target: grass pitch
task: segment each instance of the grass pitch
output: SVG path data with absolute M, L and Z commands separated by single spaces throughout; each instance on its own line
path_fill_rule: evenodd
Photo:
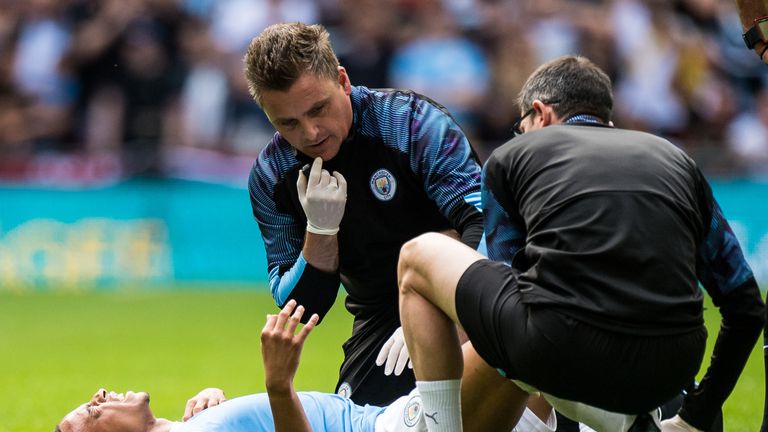
M 230 398 L 264 390 L 259 343 L 259 336 L 266 314 L 278 311 L 264 289 L 244 290 L 171 290 L 153 292 L 144 290 L 101 293 L 74 293 L 0 294 L 0 432 L 51 431 L 64 414 L 85 401 L 100 387 L 121 392 L 127 390 L 144 390 L 151 393 L 153 411 L 157 417 L 180 419 L 187 399 L 206 387 L 222 387 Z M 340 345 L 351 332 L 351 320 L 344 310 L 340 295 L 335 307 L 307 341 L 296 380 L 298 390 L 333 391 L 342 355 Z M 724 407 L 726 431 L 758 431 L 762 416 L 764 388 L 762 352 L 758 343 L 736 388 Z M 719 313 L 710 305 L 705 315 L 710 334 L 708 357 L 719 325 Z

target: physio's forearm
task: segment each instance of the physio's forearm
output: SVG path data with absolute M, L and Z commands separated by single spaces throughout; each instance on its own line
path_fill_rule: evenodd
M 339 257 L 338 240 L 337 235 L 323 235 L 307 232 L 305 238 L 304 246 L 302 252 L 306 261 L 319 270 L 330 273 L 338 270 L 339 262 Z

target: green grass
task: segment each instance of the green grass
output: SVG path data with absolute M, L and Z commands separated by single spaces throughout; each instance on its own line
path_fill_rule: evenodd
M 0 294 L 0 432 L 50 431 L 65 413 L 86 400 L 101 386 L 115 391 L 146 390 L 152 394 L 152 406 L 155 416 L 176 419 L 181 416 L 185 400 L 204 387 L 221 387 L 232 397 L 264 390 L 259 344 L 259 335 L 266 314 L 276 311 L 271 299 L 264 291 L 230 291 L 178 290 L 157 292 L 137 291 L 104 293 L 32 294 Z M 341 357 L 341 344 L 351 330 L 351 320 L 338 300 L 334 309 L 308 340 L 296 381 L 298 390 L 332 391 Z M 737 387 L 725 406 L 725 431 L 754 431 L 759 429 L 763 402 L 763 369 L 761 351 L 757 346 Z M 711 307 L 707 312 L 707 322 L 710 329 L 710 346 L 719 324 L 717 310 Z
M 267 314 L 277 310 L 268 294 L 262 292 L 176 292 L 151 293 L 65 294 L 0 295 L 0 432 L 51 431 L 64 414 L 86 400 L 101 387 L 121 392 L 125 390 L 144 390 L 151 393 L 153 411 L 157 417 L 176 419 L 181 417 L 186 400 L 205 387 L 222 387 L 229 397 L 264 391 L 263 374 L 259 349 L 259 335 Z M 340 344 L 351 330 L 351 324 L 342 308 L 337 307 L 316 330 L 306 344 L 301 367 L 297 375 L 297 388 L 332 391 L 342 354 Z

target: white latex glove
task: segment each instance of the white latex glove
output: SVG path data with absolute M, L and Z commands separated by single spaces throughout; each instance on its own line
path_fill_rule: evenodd
M 299 199 L 307 219 L 307 232 L 324 235 L 333 235 L 337 233 L 345 210 L 347 182 L 340 173 L 335 172 L 331 175 L 328 171 L 322 169 L 322 159 L 318 156 L 313 162 L 308 179 L 301 170 L 299 174 L 297 184 Z
M 384 373 L 388 376 L 394 372 L 397 377 L 405 370 L 406 363 L 410 369 L 414 368 L 410 359 L 409 354 L 404 338 L 402 327 L 398 327 L 381 349 L 378 355 L 376 362 L 377 366 L 385 365 Z
M 703 432 L 690 425 L 678 415 L 668 419 L 661 422 L 661 428 L 662 432 Z

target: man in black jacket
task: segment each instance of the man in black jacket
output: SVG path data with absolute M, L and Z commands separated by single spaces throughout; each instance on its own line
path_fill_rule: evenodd
M 551 399 L 556 410 L 582 421 L 568 403 L 577 402 L 640 419 L 691 384 L 702 362 L 706 339 L 700 282 L 724 317 L 710 365 L 697 391 L 688 393 L 678 414 L 663 423 L 663 431 L 707 430 L 737 381 L 764 323 L 764 307 L 754 276 L 706 181 L 692 160 L 670 142 L 649 134 L 611 127 L 612 97 L 610 79 L 584 57 L 566 56 L 542 65 L 525 83 L 518 100 L 523 118 L 514 128 L 521 135 L 494 151 L 483 170 L 482 202 L 489 259 L 448 238 L 426 234 L 404 245 L 398 269 L 403 325 L 425 409 L 450 418 L 462 367 L 453 322 L 459 322 L 484 360 L 527 391 L 539 390 Z

